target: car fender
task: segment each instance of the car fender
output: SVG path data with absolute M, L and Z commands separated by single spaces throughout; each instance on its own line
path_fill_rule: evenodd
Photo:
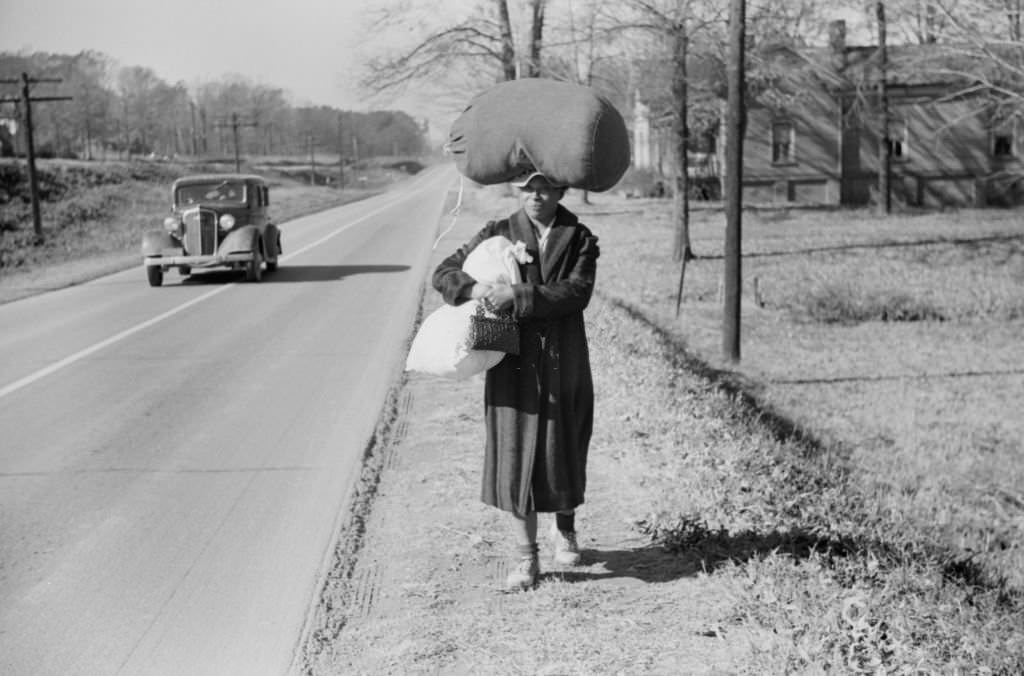
M 220 244 L 218 251 L 221 254 L 225 254 L 241 252 L 252 252 L 259 251 L 259 247 L 260 233 L 258 228 L 251 225 L 247 225 L 233 230 L 227 234 Z
M 163 254 L 165 250 L 170 249 L 180 250 L 180 243 L 166 231 L 151 231 L 144 233 L 141 247 L 143 256 L 159 256 Z

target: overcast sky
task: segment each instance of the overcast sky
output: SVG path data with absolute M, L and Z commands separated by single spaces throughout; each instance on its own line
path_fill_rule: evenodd
M 280 87 L 290 92 L 296 104 L 330 105 L 346 109 L 366 109 L 351 83 L 354 77 L 352 65 L 365 32 L 363 17 L 366 7 L 377 3 L 371 0 L 0 0 L 0 51 L 30 50 L 72 54 L 86 49 L 103 52 L 124 65 L 150 67 L 168 83 L 216 80 L 227 74 L 239 73 L 258 83 Z

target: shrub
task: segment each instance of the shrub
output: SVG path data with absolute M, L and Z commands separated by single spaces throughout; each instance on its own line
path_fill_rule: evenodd
M 896 322 L 913 321 L 945 321 L 949 318 L 941 309 L 929 302 L 898 291 L 869 291 L 844 282 L 832 282 L 805 294 L 795 301 L 797 312 L 812 321 L 826 323 L 841 323 L 846 324 L 870 321 Z

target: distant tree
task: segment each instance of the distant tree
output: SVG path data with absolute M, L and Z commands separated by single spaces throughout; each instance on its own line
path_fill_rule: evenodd
M 121 118 L 122 148 L 131 154 L 144 154 L 152 151 L 152 142 L 159 136 L 159 102 L 166 98 L 165 91 L 168 86 L 152 69 L 140 66 L 129 66 L 121 69 L 116 77 L 121 106 Z
M 72 102 L 46 105 L 45 113 L 36 116 L 36 139 L 46 153 L 90 157 L 95 144 L 133 154 L 232 153 L 233 145 L 230 124 L 233 114 L 259 126 L 239 135 L 244 154 L 305 154 L 307 136 L 312 133 L 333 153 L 337 150 L 339 116 L 346 120 L 345 140 L 360 156 L 421 153 L 426 144 L 422 127 L 410 115 L 397 111 L 350 112 L 327 106 L 295 108 L 282 89 L 257 83 L 239 75 L 227 75 L 218 80 L 195 84 L 191 88 L 182 82 L 168 83 L 146 66 L 119 67 L 105 54 L 87 51 L 74 55 L 0 52 L 0 79 L 18 79 L 23 71 L 40 78 L 60 78 L 61 84 L 39 83 L 33 91 L 39 95 L 70 94 Z M 16 96 L 19 90 L 14 86 L 2 93 Z
M 107 87 L 113 62 L 106 55 L 92 51 L 84 51 L 72 57 L 63 88 L 73 99 L 69 106 L 69 115 L 73 129 L 79 139 L 83 158 L 93 160 L 95 142 L 104 138 L 110 130 L 111 115 L 115 99 L 114 93 Z

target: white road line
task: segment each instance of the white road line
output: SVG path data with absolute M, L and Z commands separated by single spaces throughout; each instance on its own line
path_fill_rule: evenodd
M 92 345 L 9 384 L 0 389 L 0 399 L 87 357 L 126 338 L 146 329 L 232 288 L 238 282 L 232 282 L 184 303 L 150 319 L 140 323 L 104 340 Z M 352 221 L 323 237 L 287 255 L 281 257 L 282 261 L 290 259 L 318 246 L 347 230 L 399 203 L 409 199 L 425 190 L 427 186 L 423 186 L 398 198 L 389 201 L 378 208 Z

